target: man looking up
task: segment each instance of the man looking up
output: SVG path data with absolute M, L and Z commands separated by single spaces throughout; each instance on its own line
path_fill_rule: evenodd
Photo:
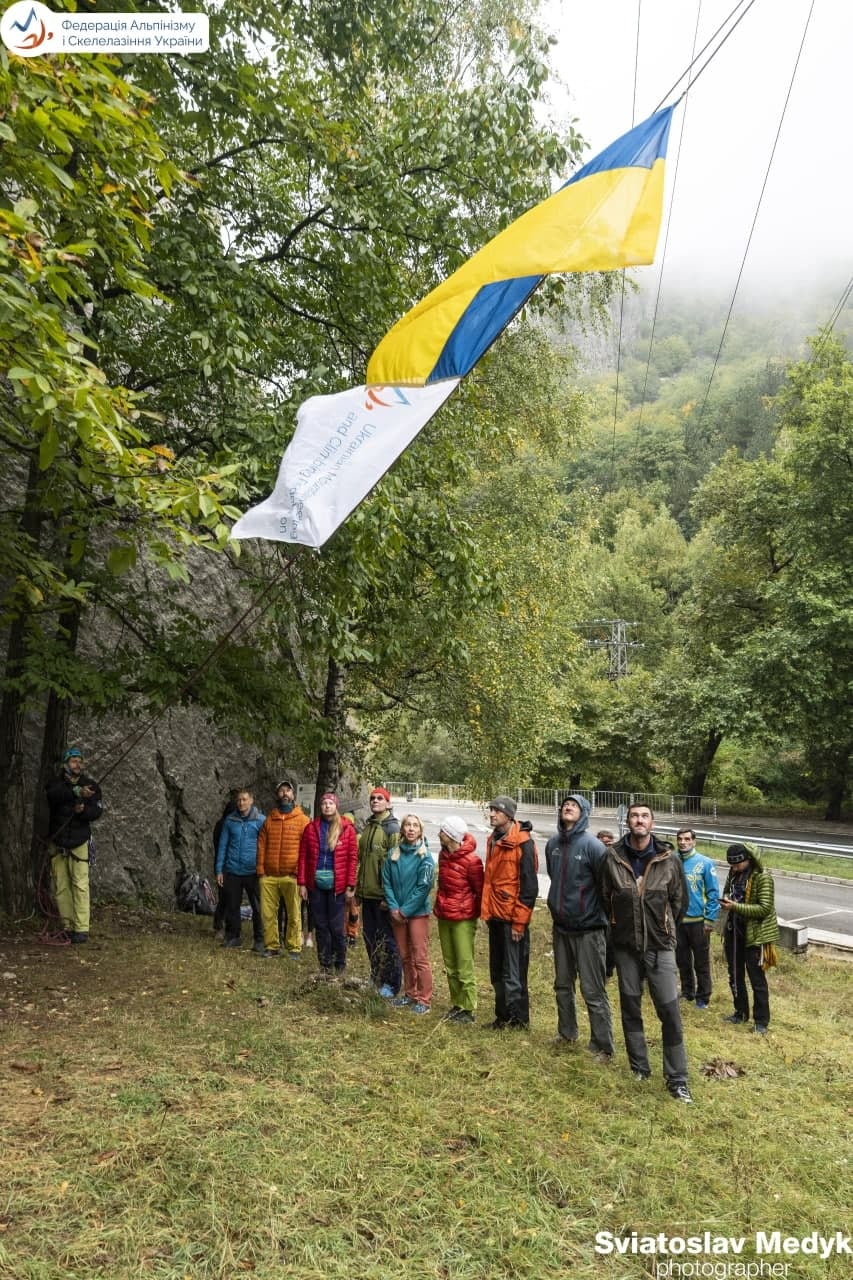
M 569 794 L 562 797 L 558 811 L 558 832 L 548 840 L 545 851 L 546 866 L 551 881 L 547 903 L 553 920 L 553 944 L 558 1025 L 557 1046 L 576 1043 L 578 1036 L 575 990 L 578 979 L 590 1022 L 590 1050 L 601 1064 L 611 1061 L 614 1050 L 611 1010 L 605 987 L 606 947 L 606 919 L 599 891 L 600 880 L 606 853 L 604 845 L 588 831 L 590 802 L 581 794 Z
M 300 956 L 302 939 L 300 894 L 296 878 L 301 836 L 309 820 L 295 800 L 295 789 L 290 779 L 284 779 L 276 787 L 276 806 L 266 818 L 258 836 L 256 869 L 259 882 L 260 906 L 264 938 L 264 957 L 277 957 L 280 953 L 279 924 L 279 905 L 283 902 L 286 915 L 285 949 L 288 956 L 295 959 Z
M 677 929 L 676 961 L 681 981 L 681 1000 L 694 1001 L 698 1010 L 707 1010 L 712 990 L 710 951 L 710 936 L 719 912 L 719 889 L 715 865 L 711 859 L 698 852 L 695 847 L 696 832 L 689 828 L 683 828 L 676 832 L 676 841 L 688 889 L 688 900 L 684 916 Z
M 516 804 L 511 797 L 500 795 L 490 802 L 488 816 L 491 832 L 487 844 L 481 915 L 488 925 L 490 977 L 495 993 L 495 1017 L 489 1029 L 527 1028 L 529 1024 L 528 970 L 530 949 L 529 923 L 538 893 L 536 846 L 531 836 L 531 824 L 515 822 Z
M 387 855 L 400 841 L 400 827 L 390 808 L 390 793 L 382 786 L 374 786 L 369 795 L 370 815 L 358 840 L 358 864 L 355 896 L 361 907 L 363 935 L 374 985 L 383 998 L 392 999 L 399 994 L 402 978 L 402 967 L 392 928 L 382 880 L 382 866 Z
M 653 836 L 654 812 L 644 803 L 632 803 L 627 811 L 628 834 L 607 850 L 602 885 L 602 895 L 611 923 L 620 998 L 622 1027 L 631 1069 L 636 1080 L 647 1081 L 651 1075 L 641 1009 L 643 984 L 646 980 L 662 1030 L 663 1075 L 672 1098 L 685 1103 L 693 1102 L 687 1086 L 688 1067 L 679 1006 L 674 951 L 677 925 L 683 914 L 687 898 L 687 888 L 680 862 L 674 855 L 672 845 Z

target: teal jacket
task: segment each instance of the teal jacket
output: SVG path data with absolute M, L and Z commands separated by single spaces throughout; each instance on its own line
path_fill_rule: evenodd
M 414 845 L 402 842 L 389 853 L 382 865 L 384 896 L 390 910 L 399 910 L 406 919 L 430 914 L 430 895 L 435 873 L 435 864 L 425 839 Z
M 682 857 L 682 864 L 688 888 L 688 902 L 682 923 L 702 921 L 709 925 L 715 922 L 719 913 L 719 890 L 715 865 L 711 859 L 694 849 L 686 857 Z

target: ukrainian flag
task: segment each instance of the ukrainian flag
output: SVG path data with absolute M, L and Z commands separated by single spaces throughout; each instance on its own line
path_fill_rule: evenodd
M 618 139 L 574 175 L 562 188 L 509 225 L 398 321 L 382 339 L 368 363 L 367 385 L 420 386 L 466 375 L 528 299 L 546 273 L 604 271 L 653 262 L 662 214 L 665 154 L 674 105 L 660 111 Z

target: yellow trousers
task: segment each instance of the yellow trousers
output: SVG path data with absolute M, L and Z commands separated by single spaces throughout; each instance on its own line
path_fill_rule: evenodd
M 88 843 L 73 849 L 55 853 L 51 862 L 54 895 L 64 930 L 73 932 L 89 933 L 90 903 Z
M 285 945 L 288 952 L 298 954 L 301 950 L 302 939 L 301 920 L 301 901 L 295 876 L 262 876 L 259 881 L 261 914 L 264 937 L 264 944 L 267 950 L 280 950 L 278 915 L 280 901 L 284 902 L 287 919 Z

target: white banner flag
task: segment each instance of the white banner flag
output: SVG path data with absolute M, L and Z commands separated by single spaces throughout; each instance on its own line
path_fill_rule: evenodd
M 283 457 L 272 496 L 245 513 L 232 528 L 231 538 L 257 538 L 296 543 L 318 548 L 330 537 L 458 386 L 461 379 L 453 378 L 422 387 L 361 386 L 333 395 L 311 397 L 298 410 L 296 432 Z

